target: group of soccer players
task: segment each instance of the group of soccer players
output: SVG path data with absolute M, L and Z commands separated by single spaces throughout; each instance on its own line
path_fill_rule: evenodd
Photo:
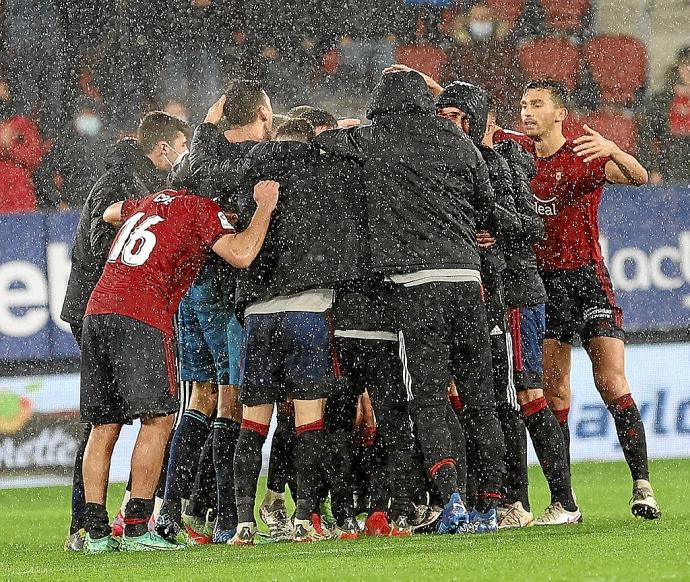
M 247 546 L 263 541 L 311 542 L 371 535 L 408 536 L 414 533 L 463 534 L 490 533 L 502 528 L 574 524 L 582 520 L 569 473 L 570 349 L 578 336 L 591 360 L 595 384 L 611 413 L 633 481 L 631 512 L 650 520 L 661 516 L 649 479 L 644 425 L 625 378 L 622 318 L 599 247 L 597 213 L 605 182 L 644 185 L 648 174 L 635 158 L 591 128 L 572 141 L 562 134 L 569 98 L 561 84 L 548 80 L 529 82 L 520 101 L 524 134 L 500 128 L 487 91 L 459 80 L 444 87 L 417 71 L 395 64 L 384 72 L 370 99 L 366 126 L 309 106 L 296 106 L 286 117 L 273 114 L 270 98 L 256 82 L 235 79 L 196 129 L 187 150 L 188 127 L 161 113 L 147 114 L 138 133 L 142 165 L 166 175 L 167 187 L 111 188 L 108 199 L 94 186 L 78 228 L 69 287 L 87 288 L 82 320 L 69 318 L 81 347 L 81 417 L 89 425 L 75 469 L 72 524 L 66 548 L 88 552 L 171 550 L 208 542 Z M 120 512 L 111 525 L 105 506 L 111 455 L 123 423 L 142 421 L 132 458 L 130 484 Z M 551 504 L 535 519 L 529 504 L 526 453 L 528 432 L 551 491 Z M 270 534 L 259 534 L 254 510 L 263 448 L 275 412 L 266 494 L 258 511 Z M 78 279 L 86 256 L 101 278 L 88 285 Z M 178 379 L 192 387 L 179 412 Z M 296 508 L 290 517 L 285 500 L 288 487 Z M 110 241 L 107 252 L 81 251 Z

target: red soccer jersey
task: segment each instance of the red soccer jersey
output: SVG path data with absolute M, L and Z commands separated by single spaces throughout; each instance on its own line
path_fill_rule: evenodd
M 218 204 L 208 199 L 193 195 L 185 191 L 166 190 L 139 200 L 127 200 L 122 207 L 122 225 L 112 245 L 104 270 L 87 306 L 86 315 L 107 314 L 118 314 L 138 320 L 169 334 L 173 334 L 173 317 L 182 298 L 192 284 L 206 260 L 209 250 L 220 237 L 234 232 Z
M 587 264 L 603 260 L 599 240 L 598 211 L 606 181 L 605 166 L 610 158 L 600 158 L 587 164 L 572 149 L 576 146 L 570 139 L 554 154 L 547 158 L 538 158 L 533 140 L 524 134 L 502 130 L 493 137 L 495 142 L 511 139 L 519 143 L 534 156 L 537 169 L 536 177 L 531 181 L 537 214 L 545 220 L 546 238 L 534 246 L 539 268 L 545 271 L 577 269 Z

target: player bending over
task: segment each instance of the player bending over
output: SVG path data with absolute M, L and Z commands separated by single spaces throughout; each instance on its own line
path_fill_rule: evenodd
M 153 497 L 163 461 L 164 451 L 178 407 L 175 377 L 173 317 L 181 300 L 202 267 L 210 249 L 237 268 L 248 268 L 261 249 L 278 197 L 279 183 L 259 182 L 253 190 L 257 208 L 247 229 L 237 235 L 216 202 L 181 191 L 167 190 L 141 199 L 112 204 L 104 213 L 104 221 L 115 225 L 123 223 L 110 251 L 105 269 L 89 301 L 84 322 L 81 368 L 81 418 L 93 426 L 84 458 L 86 552 L 94 554 L 115 551 L 170 550 L 181 548 L 146 530 L 153 508 Z M 105 504 L 111 456 L 122 425 L 140 418 L 141 426 L 132 457 L 132 482 L 131 497 L 125 511 L 125 530 L 120 545 L 111 535 Z

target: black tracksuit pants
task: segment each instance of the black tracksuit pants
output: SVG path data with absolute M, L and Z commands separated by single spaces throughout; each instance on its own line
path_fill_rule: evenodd
M 400 335 L 400 352 L 403 365 L 403 376 L 408 395 L 412 404 L 411 410 L 426 469 L 430 471 L 440 462 L 453 458 L 453 449 L 449 425 L 445 421 L 448 404 L 448 389 L 451 378 L 456 380 L 459 395 L 464 406 L 462 419 L 469 446 L 474 446 L 477 452 L 476 466 L 479 495 L 494 496 L 500 492 L 505 471 L 504 462 L 504 443 L 501 428 L 496 412 L 496 402 L 493 389 L 491 351 L 487 318 L 480 284 L 476 282 L 433 282 L 409 287 L 397 285 L 391 289 L 390 304 Z

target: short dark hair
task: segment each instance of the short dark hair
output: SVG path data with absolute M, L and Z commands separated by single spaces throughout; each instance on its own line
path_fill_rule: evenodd
M 337 120 L 334 115 L 322 109 L 314 108 L 310 108 L 296 117 L 308 120 L 314 128 L 324 126 L 328 127 L 329 129 L 333 129 L 337 127 Z
M 299 105 L 301 106 L 296 106 L 292 108 L 288 111 L 287 116 L 291 118 L 296 118 L 300 117 L 305 112 L 314 109 L 314 107 L 307 105 Z
M 234 79 L 228 85 L 225 92 L 226 100 L 223 110 L 224 115 L 227 123 L 230 128 L 239 127 L 250 124 L 256 120 L 258 106 L 268 106 L 267 95 L 259 82 L 254 80 L 240 79 Z
M 307 142 L 308 143 L 314 140 L 315 136 L 314 127 L 308 120 L 300 118 L 295 118 L 287 121 L 279 127 L 276 133 L 276 139 L 291 140 Z
M 151 153 L 157 143 L 161 141 L 170 142 L 177 138 L 179 132 L 189 137 L 191 132 L 191 126 L 186 122 L 176 117 L 162 111 L 154 111 L 146 114 L 141 120 L 137 130 L 137 136 L 140 146 L 145 154 Z
M 560 107 L 568 107 L 570 102 L 570 97 L 569 92 L 565 85 L 553 79 L 545 78 L 530 81 L 525 86 L 523 93 L 531 89 L 541 89 L 549 91 L 550 94 L 555 103 Z

